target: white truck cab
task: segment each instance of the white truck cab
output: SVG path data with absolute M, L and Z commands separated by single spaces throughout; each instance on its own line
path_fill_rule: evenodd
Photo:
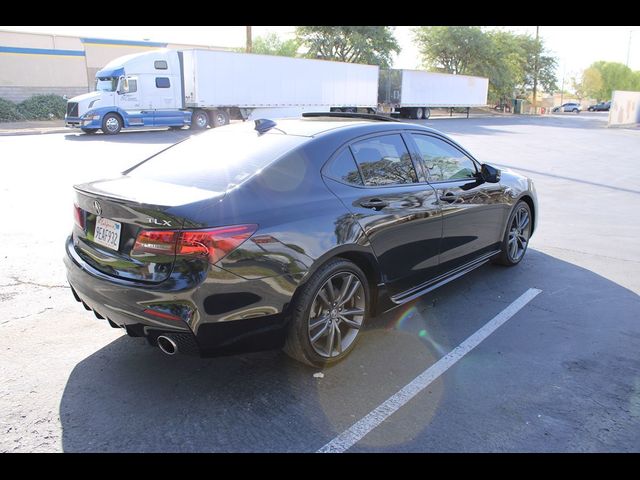
M 122 128 L 167 126 L 182 127 L 191 123 L 191 111 L 184 109 L 182 90 L 183 86 L 180 62 L 180 52 L 165 49 L 118 57 L 96 73 L 96 91 L 71 98 L 68 102 L 65 120 L 66 126 L 80 128 L 87 133 L 93 133 L 100 129 L 107 134 L 117 134 Z

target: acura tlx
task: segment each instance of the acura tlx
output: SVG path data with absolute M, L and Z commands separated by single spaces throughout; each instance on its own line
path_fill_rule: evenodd
M 75 186 L 75 225 L 66 242 L 65 265 L 74 297 L 99 318 L 135 337 L 143 337 L 167 354 L 185 353 L 208 356 L 281 347 L 296 360 L 315 366 L 335 363 L 349 354 L 370 317 L 408 302 L 490 261 L 510 266 L 521 262 L 538 219 L 537 198 L 531 179 L 478 162 L 468 151 L 442 133 L 426 127 L 363 114 L 309 113 L 298 119 L 259 120 L 213 129 L 174 145 L 123 172 L 121 176 Z

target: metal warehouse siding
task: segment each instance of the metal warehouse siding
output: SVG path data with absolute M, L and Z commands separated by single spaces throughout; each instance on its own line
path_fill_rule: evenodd
M 150 42 L 104 39 L 6 31 L 0 30 L 0 97 L 18 102 L 37 94 L 53 94 L 73 96 L 93 90 L 95 79 L 95 73 L 107 63 L 115 58 L 132 53 L 144 52 L 164 46 L 171 48 L 191 48 L 195 46 Z M 197 46 L 204 49 L 220 49 L 216 47 Z

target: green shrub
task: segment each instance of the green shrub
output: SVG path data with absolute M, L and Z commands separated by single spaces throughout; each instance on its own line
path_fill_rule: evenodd
M 18 112 L 23 115 L 23 117 L 29 120 L 46 120 L 54 118 L 64 118 L 66 110 L 66 101 L 60 96 L 52 94 L 48 95 L 37 95 L 25 100 L 17 105 Z
M 15 121 L 23 120 L 24 119 L 18 110 L 16 104 L 8 100 L 0 98 L 0 121 L 4 122 Z

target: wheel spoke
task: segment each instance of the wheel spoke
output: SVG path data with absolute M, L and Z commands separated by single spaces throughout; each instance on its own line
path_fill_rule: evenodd
M 318 293 L 318 298 L 320 298 L 327 308 L 331 309 L 332 307 L 331 301 L 328 298 L 323 286 Z
M 364 309 L 354 308 L 356 309 L 344 310 L 341 312 L 341 316 L 346 317 L 346 316 L 359 315 L 363 315 L 364 313 Z
M 326 322 L 324 326 L 315 334 L 311 337 L 311 342 L 314 343 L 324 335 L 326 334 L 328 329 L 329 325 L 332 322 Z
M 330 331 L 327 337 L 326 348 L 327 354 L 330 358 L 331 357 L 333 352 L 333 348 L 335 333 L 335 324 L 333 321 L 329 322 L 330 327 Z
M 333 278 L 330 278 L 326 283 L 327 290 L 329 294 L 329 298 L 331 302 L 335 302 L 336 300 L 336 293 L 333 284 Z
M 343 304 L 342 303 L 355 275 L 349 274 L 344 278 L 342 287 L 338 296 L 337 301 L 339 304 Z
M 527 212 L 523 210 L 521 210 L 521 216 L 518 225 L 519 230 L 522 231 L 526 228 L 529 223 L 529 216 Z
M 518 247 L 517 246 L 517 242 L 515 238 L 515 236 L 510 242 L 509 248 L 509 252 L 512 259 L 516 259 L 517 251 Z
M 325 316 L 320 317 L 309 324 L 309 329 L 311 330 L 323 324 L 324 323 L 326 323 L 329 318 L 329 316 L 327 315 L 323 315 Z
M 339 306 L 341 306 L 345 304 L 350 301 L 355 294 L 359 289 L 361 286 L 360 282 L 357 278 L 351 287 L 351 288 L 347 294 L 342 300 Z
M 342 347 L 342 334 L 338 325 L 335 324 L 335 322 L 331 322 L 334 323 L 334 330 L 337 337 L 337 346 L 338 354 L 341 354 L 343 350 Z
M 353 320 L 347 318 L 341 315 L 339 318 L 346 324 L 351 328 L 358 330 L 361 328 L 361 324 Z

